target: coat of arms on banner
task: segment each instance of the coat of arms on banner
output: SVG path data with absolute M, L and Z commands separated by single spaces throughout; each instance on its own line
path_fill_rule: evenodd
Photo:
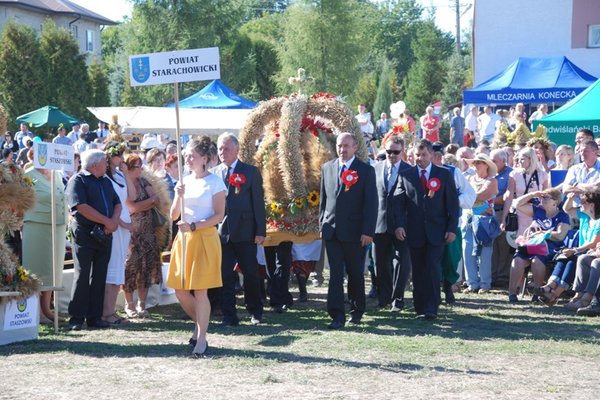
M 140 57 L 132 59 L 132 76 L 138 83 L 142 83 L 148 80 L 150 76 L 150 62 L 149 57 Z
M 47 161 L 47 145 L 45 144 L 39 143 L 38 148 L 39 154 L 38 158 L 40 165 L 45 166 Z

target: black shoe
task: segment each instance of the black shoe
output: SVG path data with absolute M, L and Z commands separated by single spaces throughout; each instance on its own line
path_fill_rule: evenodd
M 327 329 L 334 330 L 338 330 L 343 328 L 344 327 L 344 323 L 340 321 L 336 320 L 333 320 L 327 327 Z
M 346 322 L 350 325 L 356 326 L 361 324 L 361 319 L 357 317 L 352 317 Z
M 260 317 L 252 316 L 250 320 L 250 323 L 255 326 L 260 324 L 262 322 L 262 318 Z
M 577 317 L 578 316 L 597 317 L 600 316 L 600 303 L 595 298 L 588 306 L 579 308 L 576 313 Z
M 206 342 L 206 345 L 203 351 L 201 352 L 192 352 L 192 356 L 195 358 L 204 358 L 207 356 L 208 350 L 209 349 L 208 342 Z
M 193 338 L 190 338 L 188 342 L 191 346 L 195 347 L 197 343 L 197 339 L 196 339 L 192 337 Z
M 540 302 L 540 297 L 536 294 L 534 294 L 531 299 L 531 302 L 534 303 L 540 303 L 541 301 Z
M 102 329 L 110 327 L 110 324 L 107 322 L 101 319 L 99 319 L 95 321 L 87 324 L 88 328 L 91 328 Z
M 443 286 L 443 291 L 445 296 L 445 300 L 446 304 L 450 305 L 456 303 L 456 301 L 452 288 L 453 285 L 448 282 L 449 281 L 444 281 Z
M 277 306 L 272 306 L 272 312 L 280 314 L 286 312 L 287 310 L 287 308 L 283 306 L 279 306 L 279 305 Z
M 301 293 L 298 298 L 298 302 L 307 302 L 308 300 L 308 294 L 306 293 Z
M 81 331 L 82 329 L 82 324 L 78 323 L 73 323 L 69 324 L 69 330 L 74 331 Z
M 418 314 L 416 317 L 417 320 L 427 320 L 429 321 L 437 319 L 437 315 L 433 313 L 425 313 L 423 314 Z
M 509 302 L 512 303 L 516 303 L 518 302 L 518 298 L 516 294 L 510 294 L 509 297 Z
M 239 321 L 236 317 L 235 319 L 223 319 L 221 325 L 227 327 L 235 327 L 239 325 Z

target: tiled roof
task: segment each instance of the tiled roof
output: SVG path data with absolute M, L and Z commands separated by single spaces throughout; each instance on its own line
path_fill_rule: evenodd
M 116 25 L 117 23 L 96 13 L 67 0 L 0 0 L 0 5 L 9 5 L 42 11 L 52 14 L 56 14 L 77 15 L 83 18 L 95 21 L 103 25 Z

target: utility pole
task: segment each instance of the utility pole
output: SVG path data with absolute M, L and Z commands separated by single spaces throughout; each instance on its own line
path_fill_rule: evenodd
M 460 0 L 455 0 L 456 23 L 456 50 L 457 54 L 460 54 L 461 50 L 460 33 L 460 19 L 461 15 L 460 8 Z

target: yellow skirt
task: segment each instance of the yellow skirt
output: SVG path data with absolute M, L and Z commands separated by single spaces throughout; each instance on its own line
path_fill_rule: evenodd
M 172 245 L 169 269 L 166 283 L 168 287 L 179 290 L 198 290 L 222 287 L 221 266 L 222 257 L 220 239 L 217 231 L 215 227 L 208 227 L 191 232 L 185 233 L 185 280 L 183 286 L 181 279 L 182 275 L 181 258 L 182 232 L 178 233 Z

